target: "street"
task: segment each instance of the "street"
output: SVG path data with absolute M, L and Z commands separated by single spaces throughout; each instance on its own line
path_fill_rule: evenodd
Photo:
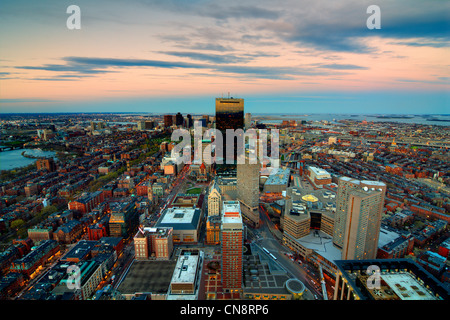
M 252 241 L 265 248 L 277 258 L 277 260 L 286 271 L 290 277 L 299 279 L 305 286 L 307 290 L 304 294 L 304 298 L 307 300 L 314 300 L 316 295 L 318 299 L 323 299 L 323 295 L 320 288 L 320 280 L 318 275 L 305 262 L 300 265 L 297 261 L 292 261 L 285 253 L 291 253 L 289 248 L 287 248 L 283 245 L 273 235 L 271 231 L 276 232 L 281 235 L 280 231 L 274 228 L 269 218 L 263 213 L 261 215 L 263 224 L 257 229 L 250 229 L 249 238 L 253 237 Z

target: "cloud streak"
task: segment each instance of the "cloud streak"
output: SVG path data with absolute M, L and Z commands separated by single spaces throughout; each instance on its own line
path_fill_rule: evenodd
M 109 70 L 112 68 L 122 69 L 138 67 L 173 69 L 192 69 L 209 70 L 213 71 L 212 75 L 219 73 L 238 75 L 244 75 L 251 78 L 272 79 L 293 79 L 297 76 L 306 76 L 329 75 L 334 73 L 321 70 L 315 66 L 291 67 L 256 66 L 228 64 L 237 61 L 249 60 L 249 57 L 244 57 L 233 59 L 226 56 L 218 55 L 204 54 L 192 52 L 164 52 L 172 55 L 189 57 L 206 60 L 213 62 L 226 62 L 222 64 L 194 63 L 175 61 L 154 60 L 140 59 L 124 59 L 92 57 L 79 57 L 73 56 L 61 58 L 67 64 L 45 64 L 41 66 L 17 66 L 18 69 L 37 70 L 57 72 L 64 73 L 51 77 L 39 77 L 34 80 L 61 80 L 66 81 L 93 75 L 107 73 L 118 72 L 118 70 Z M 344 70 L 363 69 L 365 68 L 354 65 L 344 65 L 330 64 L 319 66 L 323 69 Z M 256 53 L 248 56 L 257 56 L 260 54 Z

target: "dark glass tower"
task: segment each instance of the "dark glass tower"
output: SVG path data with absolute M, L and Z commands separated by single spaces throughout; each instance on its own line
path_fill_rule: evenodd
M 226 130 L 231 129 L 235 130 L 240 129 L 244 130 L 244 99 L 237 99 L 232 97 L 230 98 L 217 98 L 215 103 L 216 127 L 222 133 L 223 141 L 223 148 L 216 146 L 218 152 L 215 154 L 222 154 L 224 159 L 223 164 L 217 166 L 217 171 L 236 169 L 237 151 L 237 139 L 235 138 L 233 157 L 234 158 L 226 160 Z M 234 164 L 227 164 L 231 159 Z
M 175 117 L 176 121 L 175 125 L 176 124 L 178 126 L 182 126 L 184 122 L 184 119 L 181 113 L 179 112 L 178 112 Z

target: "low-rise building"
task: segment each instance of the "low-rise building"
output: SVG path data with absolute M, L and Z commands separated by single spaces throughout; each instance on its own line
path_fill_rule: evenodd
M 79 221 L 75 220 L 71 220 L 61 226 L 55 231 L 54 235 L 54 239 L 60 243 L 68 244 L 72 243 L 78 239 L 79 239 L 83 232 L 83 226 Z
M 74 210 L 80 212 L 81 214 L 85 214 L 91 211 L 98 205 L 102 202 L 104 201 L 103 191 L 95 191 L 97 192 L 83 194 L 82 196 L 77 199 L 73 201 L 69 202 L 68 206 L 69 210 Z
M 201 214 L 201 210 L 198 208 L 176 207 L 172 207 L 165 210 L 162 214 L 156 225 L 157 228 L 161 228 L 166 227 L 173 228 L 173 239 L 174 243 L 183 242 L 197 242 L 200 229 Z
M 309 166 L 306 171 L 306 175 L 311 183 L 315 186 L 314 187 L 319 189 L 323 188 L 323 186 L 331 183 L 331 175 L 325 170 L 317 167 L 311 166 Z
M 56 240 L 44 240 L 40 245 L 25 256 L 14 261 L 11 265 L 10 270 L 14 272 L 19 272 L 23 274 L 27 277 L 34 273 L 37 268 L 42 265 L 43 262 L 47 261 L 47 259 L 54 255 L 58 252 L 60 248 Z
M 28 229 L 27 233 L 29 238 L 35 243 L 39 243 L 40 241 L 53 239 L 53 229 L 50 225 L 49 227 L 44 227 L 38 228 L 40 227 L 35 227 Z
M 155 259 L 162 260 L 166 260 L 170 259 L 173 249 L 173 228 L 151 228 L 145 227 L 143 228 L 139 228 L 139 230 L 134 237 L 135 256 L 137 260 Z
M 139 222 L 138 212 L 134 201 L 126 201 L 122 202 L 113 202 L 109 204 L 111 212 L 109 223 L 110 236 L 115 237 L 121 237 L 126 238 L 131 235 L 137 226 Z
M 202 270 L 204 256 L 202 250 L 182 250 L 178 258 L 171 280 L 169 293 L 167 299 L 170 300 L 198 300 L 199 286 L 202 274 L 201 270 Z
M 267 193 L 280 193 L 284 191 L 285 191 L 288 186 L 290 179 L 290 169 L 288 168 L 285 169 L 279 168 L 275 169 L 273 169 L 273 170 L 268 177 L 264 184 L 264 192 Z
M 92 260 L 90 261 L 84 261 L 74 264 L 67 265 L 67 269 L 72 266 L 73 273 L 68 272 L 56 287 L 51 291 L 55 295 L 63 295 L 64 293 L 71 292 L 78 296 L 80 300 L 86 300 L 94 294 L 103 277 L 103 270 L 99 262 Z M 79 277 L 74 277 L 75 274 Z

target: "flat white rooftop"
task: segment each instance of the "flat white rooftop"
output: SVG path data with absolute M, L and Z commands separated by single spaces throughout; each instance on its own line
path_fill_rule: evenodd
M 240 213 L 238 216 L 223 215 L 222 218 L 222 224 L 224 225 L 226 225 L 222 227 L 228 226 L 229 227 L 232 225 L 237 226 L 235 225 L 240 225 L 238 226 L 242 227 L 242 217 Z
M 344 176 L 345 177 L 340 177 L 339 179 L 344 181 L 351 182 L 355 184 L 360 184 L 360 181 L 356 179 Z
M 360 182 L 364 183 L 362 184 L 367 184 L 375 186 L 386 186 L 385 183 L 384 183 L 380 181 L 371 181 L 365 180 Z
M 223 212 L 240 212 L 240 203 L 237 201 L 223 201 Z
M 178 258 L 171 281 L 171 283 L 194 283 L 196 276 L 197 268 L 199 259 L 199 255 L 187 254 L 185 253 Z
M 162 224 L 172 224 L 191 223 L 194 217 L 196 210 L 195 208 L 177 207 L 174 207 L 167 209 L 161 221 Z
M 381 277 L 398 296 L 403 300 L 434 300 L 437 298 L 429 292 L 413 275 L 408 272 L 401 272 L 397 273 L 381 273 Z
M 321 168 L 311 166 L 308 168 L 316 174 L 314 175 L 321 176 L 330 176 L 330 174 L 325 170 Z
M 280 168 L 277 168 L 272 170 L 265 183 L 267 185 L 287 185 L 287 184 L 289 180 L 290 173 L 290 169 L 288 168 L 284 169 Z
M 242 223 L 242 219 L 240 205 L 239 201 L 223 201 L 223 208 L 222 223 L 227 224 L 231 224 Z M 232 213 L 239 213 L 237 214 L 231 215 L 233 214 Z M 227 214 L 227 213 L 231 213 L 231 214 Z
M 389 230 L 381 226 L 380 229 L 379 239 L 378 243 L 378 247 L 380 248 L 387 244 L 388 244 L 394 241 L 401 236 L 399 233 Z

